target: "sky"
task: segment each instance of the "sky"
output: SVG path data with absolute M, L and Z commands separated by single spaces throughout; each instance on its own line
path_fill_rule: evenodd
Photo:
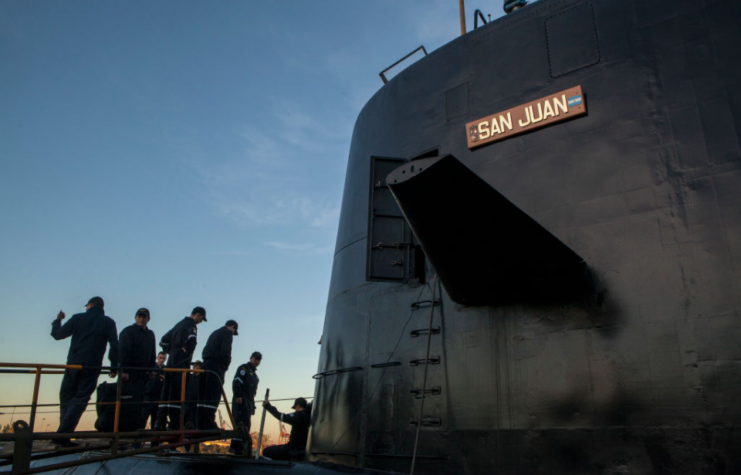
M 458 0 L 226 0 L 215 2 L 173 0 L 67 1 L 0 2 L 0 232 L 0 362 L 65 363 L 70 341 L 50 337 L 51 324 L 57 313 L 78 314 L 91 296 L 102 295 L 119 331 L 133 323 L 136 309 L 146 306 L 152 313 L 151 327 L 158 339 L 196 306 L 206 307 L 208 320 L 199 326 L 198 359 L 209 334 L 233 318 L 240 323 L 227 380 L 255 349 L 263 353 L 258 397 L 270 387 L 271 399 L 313 396 L 316 373 L 347 159 L 354 122 L 363 105 L 384 85 L 377 73 L 422 44 L 431 52 L 460 35 Z M 33 376 L 0 374 L 0 405 L 30 403 Z M 502 15 L 500 1 L 466 1 L 466 23 L 470 32 L 475 8 L 496 18 Z M 41 383 L 40 403 L 57 403 L 61 376 L 44 376 Z M 59 416 L 46 409 L 37 416 L 36 430 L 56 430 Z M 77 429 L 90 430 L 95 418 L 88 411 Z M 0 408 L 0 425 L 11 421 L 11 409 Z M 266 428 L 277 438 L 277 421 L 268 421 Z M 275 403 L 280 410 L 290 412 L 290 403 Z

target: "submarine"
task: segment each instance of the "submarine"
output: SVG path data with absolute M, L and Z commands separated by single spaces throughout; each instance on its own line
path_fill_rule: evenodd
M 390 471 L 432 474 L 631 473 L 741 474 L 741 147 L 741 2 L 730 0 L 546 0 L 532 2 L 505 1 L 509 14 L 474 29 L 415 62 L 384 84 L 362 109 L 355 124 L 349 155 L 317 373 L 308 460 Z
M 504 0 L 506 16 L 480 25 L 414 63 L 386 82 L 366 104 L 356 122 L 351 143 L 318 366 L 306 461 L 245 460 L 215 454 L 143 453 L 91 463 L 95 451 L 42 454 L 30 461 L 30 430 L 26 427 L 27 458 L 0 472 L 159 473 L 223 473 L 618 474 L 741 474 L 741 123 L 741 1 L 722 0 Z

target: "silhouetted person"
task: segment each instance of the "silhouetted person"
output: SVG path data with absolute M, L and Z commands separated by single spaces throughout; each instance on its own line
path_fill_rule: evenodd
M 135 323 L 123 329 L 119 336 L 120 355 L 122 370 L 121 378 L 124 383 L 125 394 L 133 396 L 130 402 L 143 402 L 148 373 L 154 366 L 156 357 L 156 339 L 153 331 L 146 326 L 150 320 L 150 312 L 145 308 L 140 308 L 135 315 Z M 137 406 L 137 411 L 141 414 L 141 407 Z M 142 368 L 140 371 L 130 368 Z
M 195 307 L 190 316 L 184 318 L 162 337 L 160 345 L 169 355 L 166 368 L 179 368 L 190 369 L 192 357 L 197 345 L 197 325 L 206 320 L 206 310 L 201 307 Z M 154 430 L 164 430 L 169 416 L 169 423 L 167 427 L 171 430 L 179 430 L 182 375 L 180 372 L 166 372 L 161 401 L 171 401 L 160 405 L 154 426 Z
M 292 426 L 288 444 L 271 446 L 264 449 L 263 454 L 264 456 L 274 460 L 304 460 L 311 415 L 310 407 L 305 398 L 297 398 L 294 402 L 293 408 L 295 412 L 290 414 L 285 414 L 281 413 L 267 401 L 263 401 L 263 406 L 276 418 L 283 422 Z
M 259 381 L 256 371 L 261 362 L 262 357 L 261 353 L 256 351 L 252 354 L 248 363 L 239 366 L 233 380 L 233 394 L 232 403 L 234 423 L 236 424 L 235 430 L 243 430 L 249 440 L 247 447 L 247 456 L 250 456 L 252 448 L 252 443 L 250 435 L 251 417 L 255 412 L 255 397 Z M 232 438 L 230 449 L 236 455 L 244 455 L 245 443 L 244 438 Z
M 150 417 L 152 426 L 154 426 L 155 421 L 159 404 L 156 403 L 161 397 L 164 380 L 164 371 L 153 371 L 148 374 L 147 382 L 145 386 L 144 403 L 142 410 L 141 423 L 141 428 L 145 428 Z M 156 366 L 160 368 L 164 368 L 167 357 L 166 352 L 159 352 L 156 359 Z
M 207 372 L 200 378 L 201 386 L 201 400 L 198 405 L 199 419 L 199 429 L 210 430 L 218 428 L 215 417 L 221 397 L 225 375 L 231 362 L 231 356 L 233 335 L 238 335 L 238 322 L 229 319 L 224 326 L 214 331 L 209 337 L 202 353 L 204 361 L 204 368 Z
M 51 334 L 57 341 L 72 336 L 67 361 L 68 365 L 81 365 L 85 368 L 80 370 L 66 369 L 60 389 L 60 423 L 57 433 L 70 433 L 74 432 L 92 394 L 96 388 L 107 343 L 110 347 L 109 358 L 112 367 L 119 366 L 119 352 L 117 332 L 115 322 L 104 314 L 104 300 L 100 297 L 92 297 L 86 305 L 86 312 L 74 315 L 62 326 L 65 315 L 61 310 L 52 324 Z M 56 441 L 60 446 L 69 447 L 78 445 L 67 439 Z M 111 377 L 115 377 L 117 371 L 111 371 Z

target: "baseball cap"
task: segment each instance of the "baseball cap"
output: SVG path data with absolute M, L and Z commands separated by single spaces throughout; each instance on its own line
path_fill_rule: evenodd
M 191 315 L 198 314 L 204 315 L 203 316 L 203 321 L 208 321 L 206 317 L 206 311 L 203 307 L 197 306 L 192 310 Z
M 292 407 L 294 409 L 295 409 L 297 405 L 305 409 L 309 406 L 305 398 L 301 397 L 298 398 L 296 398 Z
M 145 315 L 146 317 L 150 317 L 150 313 L 148 309 L 146 308 L 141 308 L 139 309 L 138 309 L 135 315 Z
M 104 301 L 101 297 L 97 296 L 95 296 L 90 299 L 85 306 L 93 304 L 92 305 L 95 307 L 104 307 Z
M 235 320 L 231 320 L 231 319 L 227 321 L 225 325 L 226 327 L 233 326 L 235 327 L 234 335 L 237 336 L 238 334 L 238 324 Z

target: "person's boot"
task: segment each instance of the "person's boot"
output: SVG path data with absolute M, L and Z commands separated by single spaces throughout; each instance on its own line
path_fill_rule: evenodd
M 70 448 L 79 447 L 79 444 L 71 441 L 70 439 L 61 439 L 57 440 L 56 445 L 60 448 Z
M 242 456 L 244 455 L 243 446 L 244 448 L 244 443 L 239 441 L 232 440 L 230 447 L 230 452 L 237 456 Z
M 158 420 L 157 418 L 152 426 L 152 430 L 155 431 L 164 431 L 165 429 L 166 421 L 162 419 L 158 418 Z

